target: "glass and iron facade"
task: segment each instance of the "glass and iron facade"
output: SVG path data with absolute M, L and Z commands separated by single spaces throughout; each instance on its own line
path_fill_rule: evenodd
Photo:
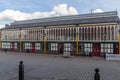
M 44 25 L 39 27 L 38 24 L 42 23 L 42 22 L 33 24 L 33 27 L 29 26 L 28 23 L 28 21 L 26 21 L 27 24 L 23 25 L 21 21 L 15 22 L 10 25 L 9 28 L 5 28 L 1 30 L 1 48 L 4 49 L 6 48 L 11 51 L 24 51 L 28 50 L 33 53 L 48 53 L 53 54 L 51 53 L 57 54 L 61 54 L 64 52 L 70 52 L 71 54 L 84 55 L 86 51 L 87 51 L 93 55 L 96 56 L 104 55 L 105 53 L 114 54 L 118 54 L 119 52 L 119 22 L 115 21 L 116 19 L 112 21 L 107 21 L 103 19 L 107 17 L 103 17 L 103 16 L 100 18 L 104 20 L 102 22 L 102 20 L 96 23 L 97 22 L 89 22 L 89 25 L 87 22 L 89 19 L 88 17 L 88 20 L 85 18 L 87 21 L 84 22 L 86 23 L 74 23 L 70 21 L 69 22 L 68 24 L 63 24 L 62 22 L 58 23 L 62 25 L 57 25 L 54 21 L 51 21 L 51 23 L 55 23 L 55 25 L 50 25 L 51 24 L 45 23 L 49 25 Z M 95 20 L 101 16 L 96 17 L 96 15 L 94 18 Z M 59 21 L 63 21 L 64 23 L 64 19 Z M 115 16 L 114 14 L 112 15 L 112 14 L 110 15 Z M 111 14 L 105 13 L 109 15 Z M 30 25 L 31 23 L 31 22 L 29 23 Z M 114 13 L 116 12 L 111 12 Z M 90 14 L 93 15 L 95 14 Z M 81 18 L 80 20 L 82 20 Z M 71 24 L 69 23 L 71 22 Z M 109 20 L 109 17 L 108 18 Z

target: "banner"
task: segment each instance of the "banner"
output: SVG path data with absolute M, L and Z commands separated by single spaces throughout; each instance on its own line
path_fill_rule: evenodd
M 120 54 L 106 54 L 106 60 L 111 60 L 120 61 Z

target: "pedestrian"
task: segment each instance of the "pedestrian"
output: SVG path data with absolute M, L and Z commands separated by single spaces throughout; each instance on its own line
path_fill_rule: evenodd
M 86 50 L 86 56 L 89 56 L 89 52 L 90 51 Z
M 61 46 L 60 49 L 60 54 L 63 54 L 63 50 Z
M 7 52 L 7 45 L 5 48 L 5 52 Z

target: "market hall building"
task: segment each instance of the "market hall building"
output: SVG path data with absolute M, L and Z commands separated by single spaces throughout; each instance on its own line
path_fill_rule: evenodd
M 120 52 L 119 46 L 120 42 L 119 29 L 119 18 L 117 12 L 118 11 L 110 11 L 112 12 L 94 13 L 85 14 L 75 15 L 65 16 L 46 18 L 38 19 L 26 20 L 20 21 L 16 21 L 7 26 L 1 30 L 1 41 L 0 39 L 1 46 L 0 46 L 2 50 L 6 49 L 6 47 L 8 51 L 19 51 L 24 52 L 28 51 L 32 53 L 42 53 L 57 54 L 61 54 L 64 52 L 70 52 L 71 54 L 78 55 L 85 55 L 85 53 L 86 51 L 90 53 L 94 56 L 101 56 L 105 54 L 105 53 L 114 54 L 119 54 Z

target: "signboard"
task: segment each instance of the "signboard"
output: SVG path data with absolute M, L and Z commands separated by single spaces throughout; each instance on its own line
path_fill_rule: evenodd
M 109 60 L 120 61 L 120 54 L 106 54 L 106 60 Z

